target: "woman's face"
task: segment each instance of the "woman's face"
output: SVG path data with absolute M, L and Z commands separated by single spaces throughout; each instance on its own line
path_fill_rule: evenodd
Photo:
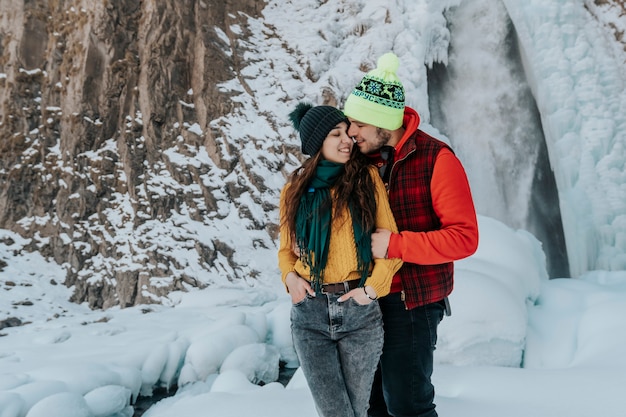
M 354 143 L 347 133 L 348 124 L 345 122 L 341 122 L 332 129 L 326 137 L 322 145 L 321 151 L 324 158 L 325 159 L 332 162 L 345 163 L 350 159 L 350 157 Z

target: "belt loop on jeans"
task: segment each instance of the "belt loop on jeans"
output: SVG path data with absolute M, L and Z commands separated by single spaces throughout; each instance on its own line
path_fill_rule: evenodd
M 322 294 L 341 294 L 346 293 L 353 289 L 358 287 L 360 281 L 358 278 L 353 280 L 346 281 L 335 283 L 323 284 L 321 290 Z

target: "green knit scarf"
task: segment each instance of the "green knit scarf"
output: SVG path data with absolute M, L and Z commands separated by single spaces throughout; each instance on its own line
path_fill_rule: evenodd
M 312 286 L 316 293 L 320 294 L 328 255 L 332 210 L 330 189 L 344 172 L 344 164 L 322 160 L 317 167 L 314 178 L 310 182 L 308 191 L 303 194 L 297 211 L 295 237 L 297 246 L 300 250 L 300 259 L 310 268 Z M 358 269 L 361 273 L 361 278 L 359 286 L 363 286 L 368 275 L 373 260 L 371 250 L 371 231 L 365 231 L 359 221 L 360 217 L 359 209 L 350 204 L 350 209 L 357 252 L 357 261 Z

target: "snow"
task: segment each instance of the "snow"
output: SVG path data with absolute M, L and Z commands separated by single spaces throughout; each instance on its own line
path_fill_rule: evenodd
M 399 75 L 404 81 L 409 105 L 419 110 L 425 131 L 439 135 L 430 122 L 427 68 L 459 58 L 448 54 L 451 36 L 444 13 L 462 1 L 404 0 L 390 5 L 382 0 L 327 2 L 268 0 L 261 19 L 250 19 L 251 37 L 239 40 L 241 48 L 258 54 L 243 71 L 247 85 L 233 79 L 217 86 L 239 104 L 235 113 L 210 122 L 222 160 L 213 159 L 216 152 L 184 145 L 164 150 L 172 166 L 198 169 L 197 180 L 212 185 L 215 207 L 204 222 L 190 219 L 194 208 L 182 204 L 177 215 L 143 223 L 137 230 L 131 226 L 135 202 L 124 194 L 115 195 L 116 207 L 106 212 L 110 228 L 76 224 L 90 230 L 95 243 L 106 238 L 122 256 L 118 261 L 93 256 L 80 274 L 98 280 L 114 276 L 113 271 L 143 269 L 147 285 L 158 288 L 171 277 L 154 277 L 141 264 L 148 251 L 170 252 L 180 263 L 171 272 L 209 286 L 202 291 L 185 283 L 185 291 L 156 296 L 143 288 L 142 298 L 155 304 L 97 310 L 69 302 L 73 290 L 62 285 L 70 265 L 58 265 L 24 249 L 45 242 L 40 236 L 30 242 L 0 229 L 0 323 L 9 327 L 0 328 L 0 417 L 130 417 L 138 398 L 152 395 L 157 388 L 166 388 L 173 395 L 156 403 L 144 416 L 312 417 L 317 415 L 293 348 L 289 322 L 290 301 L 279 279 L 274 241 L 250 224 L 275 223 L 278 191 L 285 182 L 276 146 L 298 146 L 286 115 L 298 99 L 320 102 L 329 97 L 340 102 L 381 53 L 393 49 L 401 59 Z M 440 416 L 491 417 L 626 416 L 626 357 L 626 186 L 626 107 L 624 49 L 612 40 L 626 25 L 614 6 L 579 0 L 503 2 L 504 6 L 485 0 L 471 7 L 491 6 L 488 27 L 502 29 L 502 19 L 511 18 L 518 35 L 527 76 L 538 106 L 558 189 L 573 277 L 548 280 L 545 255 L 539 241 L 526 230 L 510 227 L 483 212 L 479 217 L 481 243 L 476 255 L 456 263 L 455 290 L 450 298 L 453 314 L 442 321 L 436 353 L 434 380 Z M 151 176 L 138 198 L 174 198 L 182 193 L 198 194 L 197 184 L 179 184 L 162 165 L 147 167 Z M 195 244 L 212 251 L 217 241 L 232 250 L 232 264 L 219 250 L 211 266 L 200 261 Z M 498 198 L 485 187 L 503 188 L 489 179 L 472 182 L 477 194 L 496 207 Z M 85 157 L 104 161 L 119 152 L 112 139 L 99 151 L 85 153 Z M 505 61 L 493 53 L 494 64 L 483 69 L 476 60 L 460 61 L 475 73 L 493 76 L 489 69 Z M 479 25 L 455 29 L 471 31 L 461 41 L 479 38 L 489 44 Z M 493 91 L 474 91 L 480 109 L 499 89 L 493 81 Z M 235 156 L 228 153 L 232 146 L 239 149 L 241 162 L 231 172 L 224 168 Z M 246 191 L 230 200 L 226 192 L 230 184 L 245 184 Z M 279 365 L 295 373 L 286 386 L 278 382 Z M 265 187 L 253 183 L 243 166 L 254 166 Z M 22 226 L 59 220 L 48 217 L 21 219 Z M 205 134 L 197 123 L 177 127 L 198 135 Z M 285 172 L 299 165 L 294 155 L 286 155 Z M 128 118 L 128 128 L 143 121 L 140 113 Z M 457 137 L 443 138 L 458 146 Z M 203 208 L 203 197 L 193 202 Z
M 71 290 L 52 283 L 63 281 L 64 269 L 20 249 L 24 243 L 18 236 L 3 230 L 0 243 L 0 259 L 8 264 L 0 272 L 2 299 L 0 318 L 19 317 L 28 324 L 0 329 L 0 417 L 64 416 L 107 417 L 131 416 L 138 396 L 151 396 L 155 388 L 167 388 L 173 395 L 156 403 L 144 415 L 148 417 L 184 416 L 316 416 L 307 383 L 300 372 L 290 336 L 289 310 L 291 303 L 276 273 L 273 285 L 251 288 L 220 286 L 170 294 L 167 303 L 121 309 L 93 310 L 66 301 Z M 622 417 L 626 408 L 626 358 L 622 355 L 626 339 L 626 272 L 593 271 L 578 279 L 548 279 L 540 243 L 526 231 L 512 229 L 491 218 L 479 216 L 481 240 L 477 254 L 456 264 L 456 286 L 451 298 L 453 314 L 441 323 L 433 379 L 437 390 L 436 401 L 440 415 L 552 417 L 556 415 Z M 296 373 L 286 386 L 278 382 L 280 363 Z

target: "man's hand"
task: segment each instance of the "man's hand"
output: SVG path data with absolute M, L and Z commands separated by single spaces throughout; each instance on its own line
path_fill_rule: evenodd
M 387 257 L 387 252 L 389 244 L 390 237 L 392 233 L 389 229 L 382 229 L 378 228 L 371 236 L 372 250 L 372 254 L 374 258 L 381 258 L 383 259 Z

